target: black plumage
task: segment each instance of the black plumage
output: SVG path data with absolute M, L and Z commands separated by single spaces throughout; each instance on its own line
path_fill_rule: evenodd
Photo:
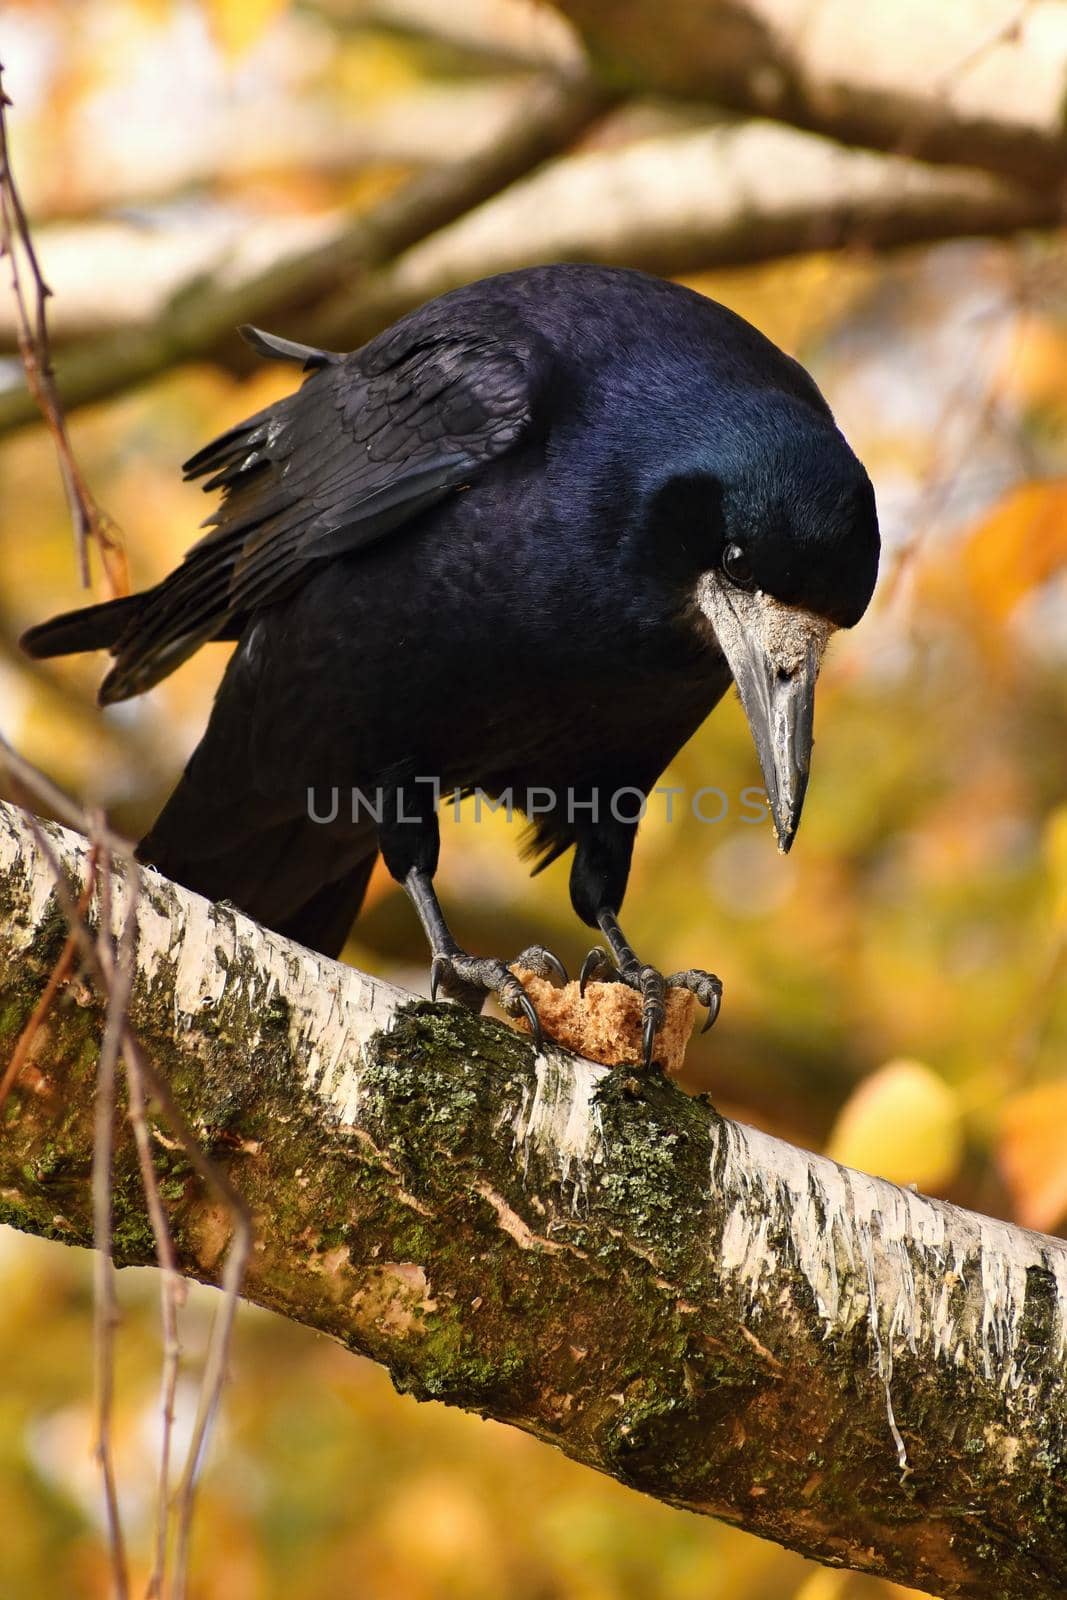
M 646 792 L 736 678 L 758 745 L 782 846 L 792 841 L 806 784 L 815 675 L 828 632 L 859 620 L 874 588 L 879 544 L 872 489 L 809 375 L 740 318 L 691 291 L 635 272 L 566 265 L 526 270 L 473 284 L 429 303 L 350 356 L 318 351 L 251 330 L 260 351 L 305 366 L 300 390 L 217 438 L 185 465 L 222 497 L 205 536 L 171 575 L 146 593 L 73 613 L 30 630 L 23 644 L 35 656 L 108 646 L 115 660 L 100 693 L 106 703 L 147 689 L 209 639 L 237 639 L 204 738 L 139 854 L 169 875 L 331 955 L 340 951 L 378 849 L 418 906 L 444 989 L 474 1004 L 491 987 L 513 1008 L 522 998 L 502 963 L 468 957 L 451 940 L 431 888 L 439 850 L 434 788 L 539 797 L 532 838 L 540 863 L 576 846 L 570 886 L 577 914 L 609 939 L 616 973 L 645 994 L 647 1051 L 662 1011 L 664 979 L 634 957 L 617 924 L 636 828 L 612 815 L 608 797 L 625 788 Z M 694 971 L 676 976 L 717 1009 L 718 981 Z M 341 796 L 337 817 L 321 821 L 333 789 Z M 370 801 L 352 823 L 351 791 Z

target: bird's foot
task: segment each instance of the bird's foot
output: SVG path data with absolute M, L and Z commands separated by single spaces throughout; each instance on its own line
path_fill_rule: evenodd
M 431 999 L 436 999 L 438 992 L 478 1013 L 487 995 L 492 994 L 508 1016 L 524 1016 L 538 1050 L 543 1044 L 543 1031 L 535 1008 L 522 984 L 504 961 L 494 958 L 476 957 L 457 949 L 436 954 L 432 962 L 430 976 Z M 526 948 L 512 963 L 560 985 L 567 982 L 567 971 L 555 955 L 541 945 Z
M 714 1023 L 720 1010 L 723 988 L 720 978 L 701 969 L 687 969 L 665 977 L 656 968 L 640 962 L 632 953 L 617 963 L 606 950 L 598 946 L 590 950 L 583 963 L 579 975 L 579 989 L 582 996 L 589 981 L 622 982 L 641 995 L 643 1020 L 642 1039 L 643 1060 L 646 1068 L 651 1066 L 656 1035 L 665 1020 L 667 992 L 670 988 L 684 988 L 693 993 L 708 1012 L 702 1032 L 706 1032 Z

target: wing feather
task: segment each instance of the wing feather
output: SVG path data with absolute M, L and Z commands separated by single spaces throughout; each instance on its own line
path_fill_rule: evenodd
M 183 472 L 222 496 L 201 537 L 178 568 L 148 597 L 112 649 L 116 661 L 100 692 L 104 701 L 118 700 L 151 686 L 210 638 L 237 636 L 253 612 L 283 597 L 321 561 L 357 551 L 390 533 L 461 486 L 531 432 L 551 366 L 551 352 L 540 338 L 516 322 L 514 310 L 488 303 L 458 322 L 439 302 L 416 313 L 353 355 L 338 356 L 258 333 L 253 342 L 265 354 L 303 363 L 308 373 L 300 390 L 226 431 L 187 460 Z

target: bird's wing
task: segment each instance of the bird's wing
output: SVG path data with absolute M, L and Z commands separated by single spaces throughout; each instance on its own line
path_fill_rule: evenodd
M 359 550 L 395 530 L 457 488 L 531 432 L 552 356 L 539 336 L 516 325 L 513 312 L 482 305 L 476 321 L 456 326 L 455 319 L 410 317 L 352 356 L 334 355 L 257 333 L 253 342 L 263 353 L 302 363 L 310 373 L 299 391 L 231 429 L 189 459 L 185 477 L 206 479 L 205 490 L 222 490 L 221 505 L 206 524 L 211 530 L 189 551 L 181 565 L 149 595 L 112 650 L 117 659 L 101 691 L 104 700 L 119 700 L 156 682 L 209 639 L 237 637 L 251 612 L 280 598 L 322 561 Z

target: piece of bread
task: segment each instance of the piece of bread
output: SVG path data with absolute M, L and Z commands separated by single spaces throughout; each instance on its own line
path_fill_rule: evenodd
M 511 968 L 522 983 L 538 1013 L 546 1037 L 580 1055 L 605 1065 L 640 1065 L 642 1061 L 642 1000 L 639 994 L 622 982 L 588 982 L 584 997 L 580 995 L 577 980 L 560 987 L 518 966 Z M 655 1040 L 654 1059 L 669 1074 L 679 1073 L 699 1009 L 697 998 L 687 989 L 670 988 L 667 992 L 666 1019 Z M 509 1019 L 519 1031 L 530 1031 L 524 1017 Z

